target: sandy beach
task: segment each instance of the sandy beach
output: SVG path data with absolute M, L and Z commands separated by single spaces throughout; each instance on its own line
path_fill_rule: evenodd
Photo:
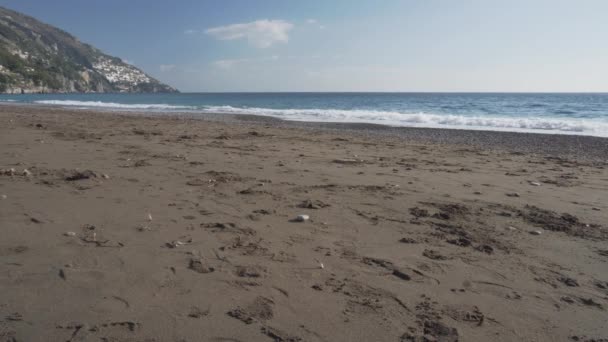
M 292 123 L 256 117 L 210 115 L 202 118 L 114 113 L 44 107 L 1 105 L 0 118 L 0 341 L 527 341 L 607 341 L 608 332 L 608 139 L 576 136 L 397 128 L 363 125 Z

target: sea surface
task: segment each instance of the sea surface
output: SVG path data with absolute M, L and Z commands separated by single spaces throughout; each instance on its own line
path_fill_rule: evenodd
M 585 135 L 608 137 L 608 93 L 403 93 L 183 93 L 179 94 L 46 94 L 0 95 L 0 102 L 40 104 L 55 106 L 127 111 L 143 111 L 159 113 L 174 112 L 236 114 L 249 114 L 275 117 L 286 120 L 326 122 L 354 122 L 401 126 L 506 131 Z

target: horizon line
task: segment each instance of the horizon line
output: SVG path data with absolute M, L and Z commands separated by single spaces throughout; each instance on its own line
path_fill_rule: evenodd
M 346 94 L 350 93 L 355 94 L 367 94 L 371 93 L 386 94 L 608 94 L 608 91 L 528 91 L 530 92 L 522 91 L 180 91 L 181 94 L 220 94 L 224 93 L 245 94 L 260 94 L 301 93 L 306 94 L 304 93 L 318 94 L 323 93 L 332 94 Z

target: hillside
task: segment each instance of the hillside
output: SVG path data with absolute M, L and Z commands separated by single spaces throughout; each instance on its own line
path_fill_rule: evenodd
M 177 92 L 177 90 L 156 80 L 139 69 L 123 61 L 119 58 L 107 55 L 91 45 L 80 42 L 77 38 L 62 30 L 17 12 L 0 7 L 0 93 L 51 93 L 74 92 Z

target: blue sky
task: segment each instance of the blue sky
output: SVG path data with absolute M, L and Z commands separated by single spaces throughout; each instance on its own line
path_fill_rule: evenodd
M 108 53 L 123 58 L 163 81 L 185 91 L 571 91 L 608 91 L 608 1 L 600 0 L 563 1 L 559 0 L 488 0 L 350 1 L 332 0 L 281 1 L 107 0 L 103 1 L 85 0 L 0 0 L 0 5 L 28 14 L 65 30 Z

